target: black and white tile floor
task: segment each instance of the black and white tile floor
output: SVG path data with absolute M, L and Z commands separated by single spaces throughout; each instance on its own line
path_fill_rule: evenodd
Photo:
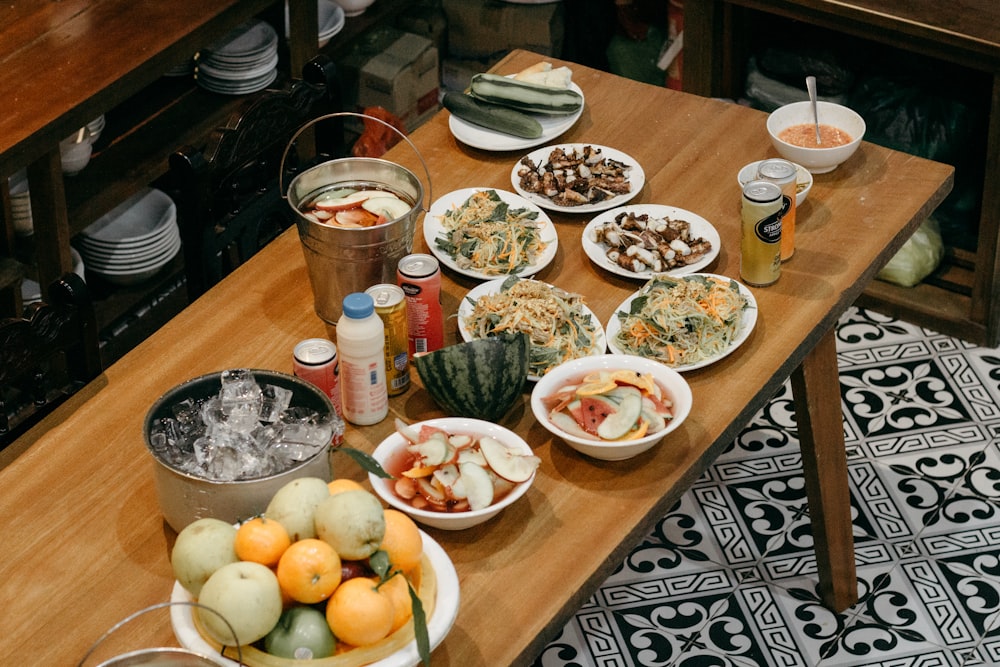
M 645 538 L 537 659 L 535 667 L 580 666 L 733 667 L 947 667 L 1000 665 L 1000 350 L 985 349 L 868 311 L 852 308 L 838 324 L 838 348 L 845 436 L 848 452 L 860 601 L 842 614 L 832 613 L 819 604 L 811 539 L 790 390 L 787 384 L 751 422 L 732 446 Z

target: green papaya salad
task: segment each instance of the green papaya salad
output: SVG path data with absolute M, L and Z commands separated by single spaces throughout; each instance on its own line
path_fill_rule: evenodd
M 504 280 L 498 293 L 482 295 L 475 299 L 468 298 L 472 308 L 463 318 L 463 324 L 474 338 L 484 338 L 507 332 L 523 332 L 528 334 L 531 342 L 529 356 L 529 376 L 541 377 L 551 368 L 565 361 L 593 354 L 598 344 L 598 327 L 592 314 L 584 305 L 582 296 L 539 281 L 512 276 Z
M 495 190 L 482 190 L 474 193 L 462 204 L 445 212 L 439 219 L 444 230 L 435 240 L 436 246 L 453 259 L 460 269 L 473 269 L 488 276 L 514 274 L 524 267 L 532 265 L 547 245 L 541 238 L 537 210 L 513 207 L 503 200 Z

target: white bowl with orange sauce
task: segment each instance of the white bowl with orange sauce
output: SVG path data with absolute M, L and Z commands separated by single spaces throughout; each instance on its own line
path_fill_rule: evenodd
M 854 154 L 862 141 L 866 130 L 865 121 L 858 113 L 845 106 L 830 102 L 817 101 L 819 122 L 823 141 L 819 148 L 815 146 L 815 125 L 810 101 L 801 101 L 779 107 L 768 116 L 766 126 L 773 145 L 782 157 L 803 166 L 814 174 L 826 173 L 834 170 Z

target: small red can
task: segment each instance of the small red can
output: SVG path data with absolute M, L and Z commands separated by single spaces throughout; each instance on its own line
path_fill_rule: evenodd
M 415 355 L 436 350 L 443 346 L 443 316 L 440 302 L 441 280 L 441 273 L 438 260 L 430 254 L 410 254 L 401 259 L 397 266 L 397 281 L 405 295 L 408 328 L 409 354 L 411 358 Z
M 336 347 L 330 340 L 319 338 L 314 338 L 301 341 L 293 348 L 293 374 L 298 377 L 314 385 L 327 394 L 334 406 L 338 416 L 343 416 L 339 383 L 339 366 Z

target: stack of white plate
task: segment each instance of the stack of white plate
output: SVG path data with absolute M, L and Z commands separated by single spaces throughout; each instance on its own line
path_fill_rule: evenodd
M 320 48 L 326 46 L 332 38 L 343 29 L 346 20 L 345 13 L 342 7 L 331 0 L 319 0 L 317 4 L 318 14 L 318 44 Z M 286 1 L 285 11 L 286 38 L 290 37 L 288 27 L 290 23 L 289 16 L 289 8 Z
M 86 125 L 88 132 L 89 132 L 92 143 L 96 143 L 106 125 L 106 117 L 102 114 Z
M 28 236 L 33 234 L 33 223 L 29 188 L 25 170 L 20 170 L 8 179 L 9 190 L 11 197 L 12 220 L 15 234 L 19 236 Z
M 341 31 L 345 24 L 345 13 L 342 7 L 338 5 L 331 0 L 320 0 L 318 4 L 318 25 L 319 47 L 325 46 L 330 40 L 334 36 Z
M 204 88 L 217 93 L 235 95 L 246 94 L 262 90 L 274 81 L 277 75 L 278 53 L 278 35 L 268 23 L 261 21 L 253 21 L 236 29 L 213 45 L 203 50 L 198 59 L 196 74 L 197 82 Z
M 97 220 L 77 236 L 76 243 L 89 270 L 116 285 L 132 285 L 149 279 L 173 259 L 181 247 L 181 242 L 174 203 L 169 196 L 158 190 L 147 188 L 133 196 Z

